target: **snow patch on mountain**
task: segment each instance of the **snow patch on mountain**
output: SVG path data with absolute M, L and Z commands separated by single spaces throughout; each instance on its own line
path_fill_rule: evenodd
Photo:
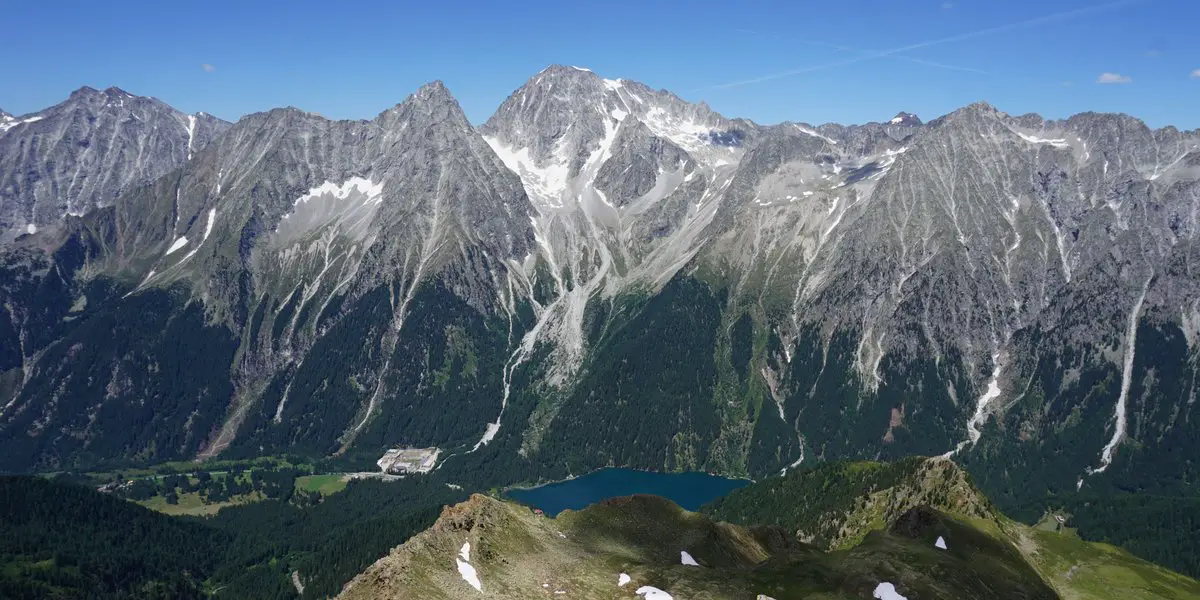
M 482 593 L 482 584 L 478 573 L 474 566 L 470 564 L 470 554 L 471 546 L 469 541 L 464 543 L 455 559 L 457 569 L 462 579 L 478 591 Z
M 333 225 L 340 234 L 354 240 L 362 240 L 367 237 L 374 216 L 382 200 L 383 184 L 361 177 L 352 177 L 340 184 L 326 181 L 293 201 L 293 209 L 277 223 L 273 243 L 278 247 L 287 246 L 322 228 Z M 327 245 L 321 250 L 328 251 Z
M 697 119 L 690 115 L 674 111 L 669 111 L 660 106 L 654 105 L 639 118 L 655 136 L 667 139 L 689 153 L 694 159 L 712 168 L 734 165 L 740 161 L 743 150 L 740 146 L 722 146 L 711 143 L 709 135 L 720 127 L 717 123 Z
M 340 185 L 327 181 L 312 189 L 306 194 L 299 197 L 293 203 L 294 207 L 325 195 L 329 195 L 340 200 L 345 200 L 354 192 L 365 195 L 370 199 L 379 201 L 379 197 L 382 192 L 382 184 L 376 184 L 372 180 L 360 177 L 351 177 Z
M 460 559 L 455 558 L 458 571 L 463 580 L 467 582 L 472 587 L 482 593 L 482 585 L 477 571 L 471 564 Z
M 188 240 L 185 236 L 181 236 L 175 240 L 166 251 L 163 256 L 169 255 L 187 245 Z
M 837 145 L 837 141 L 822 134 L 813 129 L 803 125 L 797 124 L 793 124 L 793 127 L 800 132 L 810 136 L 818 138 L 832 145 Z
M 880 600 L 907 600 L 907 598 L 897 592 L 894 584 L 887 582 L 882 582 L 877 585 L 873 592 L 873 598 Z
M 1066 139 L 1059 139 L 1043 138 L 1021 132 L 1017 132 L 1018 136 L 1028 142 L 1036 144 L 1048 144 L 1057 148 L 1066 148 L 1071 146 Z
M 967 423 L 968 439 L 961 442 L 951 451 L 943 456 L 948 457 L 952 456 L 967 446 L 976 444 L 982 436 L 981 427 L 986 421 L 989 414 L 987 408 L 1002 394 L 998 383 L 1002 369 L 1001 354 L 997 352 L 992 355 L 993 370 L 984 392 L 977 401 L 975 411 Z
M 0 121 L 0 133 L 3 133 L 19 125 L 33 123 L 42 120 L 45 116 L 37 115 L 19 120 L 9 115 L 5 115 Z
M 645 600 L 673 600 L 672 595 L 656 587 L 650 586 L 642 586 L 635 591 L 636 595 L 645 597 Z
M 539 204 L 560 208 L 564 205 L 561 196 L 566 187 L 569 176 L 569 161 L 561 145 L 557 148 L 553 159 L 544 165 L 538 165 L 527 148 L 518 149 L 507 146 L 494 137 L 484 136 L 484 139 L 504 164 L 520 178 L 530 198 Z
M 186 129 L 188 137 L 187 148 L 187 160 L 191 160 L 193 155 L 194 136 L 196 124 L 196 115 L 188 115 Z
M 1114 417 L 1115 423 L 1112 437 L 1102 450 L 1100 461 L 1100 466 L 1088 470 L 1088 474 L 1103 473 L 1111 465 L 1116 447 L 1124 440 L 1127 427 L 1127 417 L 1126 413 L 1127 401 L 1132 381 L 1138 323 L 1145 298 L 1150 284 L 1153 279 L 1153 272 L 1144 283 L 1129 316 L 1124 351 L 1124 359 L 1120 391 Z
M 209 210 L 204 233 L 201 243 L 207 241 L 212 232 L 214 225 L 217 212 L 215 207 Z
M 217 212 L 215 208 L 211 208 L 208 213 L 205 229 L 202 239 L 176 264 L 180 265 L 186 262 L 195 255 L 208 239 L 212 232 L 214 225 Z

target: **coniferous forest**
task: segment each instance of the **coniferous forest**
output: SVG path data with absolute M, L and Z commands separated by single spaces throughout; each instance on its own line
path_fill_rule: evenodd
M 334 596 L 344 583 L 394 546 L 432 524 L 443 506 L 463 500 L 464 494 L 432 480 L 418 479 L 385 483 L 377 481 L 353 481 L 346 490 L 307 507 L 277 499 L 222 509 L 214 518 L 170 517 L 82 486 L 34 477 L 0 477 L 0 598 L 197 598 L 212 595 L 231 598 L 294 598 L 298 595 L 291 578 L 295 571 L 308 597 Z

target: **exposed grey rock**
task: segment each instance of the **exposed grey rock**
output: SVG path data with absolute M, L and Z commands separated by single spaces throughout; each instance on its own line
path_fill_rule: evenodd
M 412 304 L 423 285 L 437 285 L 470 308 L 478 330 L 502 328 L 507 345 L 495 374 L 501 413 L 479 416 L 479 449 L 502 427 L 522 429 L 522 451 L 532 453 L 598 349 L 594 339 L 676 278 L 702 279 L 724 302 L 716 355 L 726 360 L 733 322 L 749 317 L 755 333 L 742 373 L 721 362 L 711 404 L 721 407 L 720 440 L 703 440 L 709 456 L 688 456 L 697 465 L 744 473 L 757 419 L 776 418 L 801 451 L 819 426 L 805 421 L 831 390 L 858 403 L 836 414 L 847 422 L 886 423 L 877 446 L 828 450 L 861 456 L 882 456 L 899 428 L 910 427 L 906 450 L 939 453 L 978 442 L 984 424 L 1008 410 L 1050 414 L 1054 398 L 1010 408 L 1044 368 L 1042 358 L 1061 350 L 1065 370 L 1116 373 L 1121 398 L 1135 403 L 1131 327 L 1146 319 L 1178 329 L 1193 357 L 1200 334 L 1200 279 L 1192 266 L 1200 256 L 1200 133 L 1150 128 L 1128 116 L 1085 113 L 1063 121 L 1008 115 L 980 102 L 926 123 L 906 112 L 889 122 L 852 125 L 789 123 L 767 126 L 731 119 L 665 92 L 572 67 L 551 66 L 513 93 L 486 124 L 475 131 L 441 83 L 433 83 L 371 121 L 332 121 L 291 108 L 247 116 L 204 149 L 82 219 L 79 227 L 101 239 L 87 269 L 124 279 L 136 291 L 185 284 L 212 322 L 243 333 L 233 373 L 237 393 L 224 425 L 204 454 L 213 456 L 234 439 L 245 412 L 274 387 L 286 390 L 265 413 L 286 432 L 288 387 L 318 342 L 359 313 L 373 315 L 361 359 L 344 375 L 355 384 L 338 416 L 351 421 L 337 448 L 345 451 L 392 397 L 387 383 L 413 371 L 393 364 Z M 1106 415 L 1078 451 L 1098 460 L 1105 444 L 1122 436 L 1117 398 L 1104 396 L 1082 412 Z M 527 422 L 508 422 L 502 408 L 517 391 L 540 398 Z M 822 388 L 812 381 L 841 352 L 847 361 L 838 384 Z M 38 121 L 0 133 L 0 150 L 32 135 Z M 424 392 L 437 365 L 428 364 L 402 401 Z M 521 367 L 539 373 L 528 390 L 513 388 Z M 1039 435 L 1056 435 L 1066 420 L 1047 422 Z M 383 312 L 352 313 L 376 299 Z
M 604 192 L 611 203 L 619 207 L 624 207 L 653 190 L 661 173 L 689 170 L 687 164 L 690 160 L 687 153 L 669 140 L 655 135 L 641 121 L 631 119 L 621 124 L 613 141 L 613 150 L 609 159 L 604 162 L 596 176 L 595 188 Z
M 344 306 L 383 286 L 392 290 L 394 301 L 381 352 L 385 358 L 394 346 L 411 301 L 422 283 L 440 279 L 477 311 L 490 314 L 504 311 L 505 297 L 497 279 L 532 248 L 531 207 L 518 179 L 508 171 L 478 134 L 443 85 L 436 81 L 370 121 L 332 121 L 293 108 L 246 116 L 193 161 L 147 190 L 122 197 L 115 206 L 119 230 L 132 233 L 120 247 L 129 253 L 111 256 L 114 266 L 141 281 L 139 289 L 187 281 L 217 319 L 238 327 L 240 310 L 255 310 L 258 303 L 270 301 L 269 319 L 291 304 L 288 315 L 308 314 L 282 330 L 282 336 L 247 340 L 237 376 L 249 389 L 241 403 L 254 401 L 254 381 L 302 361 L 317 336 L 315 320 L 336 297 Z M 240 422 L 236 412 L 210 450 L 217 452 L 230 441 Z M 386 360 L 364 366 L 363 381 L 377 380 L 389 370 Z
M 888 121 L 888 124 L 894 125 L 911 126 L 918 126 L 922 125 L 921 119 L 915 114 L 904 112 L 900 112 L 894 117 Z
M 66 101 L 37 113 L 20 117 L 0 116 L 0 244 L 17 235 L 58 224 L 65 215 L 82 215 L 98 207 L 111 205 L 120 194 L 157 179 L 192 157 L 229 126 L 226 122 L 204 113 L 186 115 L 158 100 L 135 96 L 115 87 L 100 91 L 85 86 L 72 93 Z

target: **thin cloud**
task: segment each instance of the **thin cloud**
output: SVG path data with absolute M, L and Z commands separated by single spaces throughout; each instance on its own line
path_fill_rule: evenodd
M 215 72 L 216 68 L 212 65 L 207 63 L 205 63 L 201 65 L 202 70 L 209 73 Z
M 1190 77 L 1196 79 L 1200 79 L 1200 69 L 1196 69 L 1191 72 Z
M 1027 20 L 970 32 L 949 37 L 925 41 L 887 50 L 867 54 L 857 57 L 770 74 L 748 79 L 713 85 L 704 89 L 723 89 L 755 84 L 838 67 L 851 65 L 869 60 L 905 53 L 915 50 L 992 35 L 1013 30 L 1044 25 L 1126 6 L 1140 0 L 1120 0 L 1118 1 L 1043 16 Z
M 941 6 L 942 10 L 950 10 L 954 8 L 954 4 L 951 2 L 943 2 Z
M 1128 76 L 1110 72 L 1105 72 L 1098 77 L 1096 82 L 1099 84 L 1127 84 L 1132 83 L 1132 78 Z
M 977 68 L 955 65 L 934 61 L 912 57 L 904 55 L 893 54 L 886 57 L 905 61 L 917 64 L 950 70 L 990 75 L 990 72 Z M 863 49 L 811 40 L 796 40 L 805 44 L 830 48 L 840 51 L 869 55 L 877 54 L 877 51 Z
M 1160 57 L 1164 54 L 1162 50 L 1152 48 L 1147 50 L 1143 54 L 1143 56 L 1149 58 L 1155 58 Z
M 836 50 L 842 52 L 847 52 L 865 55 L 876 55 L 878 51 L 864 49 L 814 40 L 799 38 L 785 37 L 774 33 L 739 28 L 734 31 L 756 36 L 764 36 L 787 39 L 787 41 Z M 950 64 L 897 54 L 890 54 L 885 57 L 922 65 L 949 70 L 987 75 L 992 75 L 993 73 L 977 68 Z

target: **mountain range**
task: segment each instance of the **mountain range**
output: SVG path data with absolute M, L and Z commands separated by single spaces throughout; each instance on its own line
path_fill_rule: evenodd
M 204 113 L 186 115 L 155 99 L 135 96 L 114 86 L 102 91 L 83 86 L 61 104 L 18 118 L 0 110 L 0 242 L 8 242 L 18 235 L 60 225 L 66 216 L 79 216 L 114 203 L 121 193 L 151 182 L 180 166 L 229 127 L 229 123 Z
M 441 447 L 439 468 L 485 485 L 557 478 L 608 465 L 763 476 L 815 461 L 947 454 L 966 466 L 995 501 L 1013 509 L 1090 488 L 1194 495 L 1199 473 L 1192 446 L 1200 433 L 1195 411 L 1200 294 L 1191 259 L 1199 258 L 1200 132 L 1150 128 L 1128 115 L 1085 113 L 1063 120 L 1009 115 L 980 102 L 925 123 L 909 113 L 864 125 L 755 124 L 632 81 L 606 78 L 579 67 L 550 66 L 517 89 L 482 126 L 473 126 L 443 84 L 433 82 L 369 121 L 335 121 L 292 108 L 249 115 L 230 125 L 207 114 L 185 115 L 154 99 L 83 88 L 59 105 L 25 117 L 0 116 L 0 471 L 24 472 L 292 453 L 370 466 L 388 447 Z

